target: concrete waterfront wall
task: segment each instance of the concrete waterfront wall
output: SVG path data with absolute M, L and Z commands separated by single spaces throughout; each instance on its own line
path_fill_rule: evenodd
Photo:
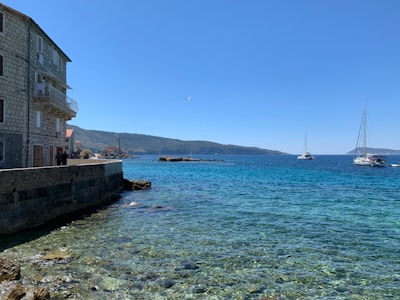
M 37 226 L 74 212 L 98 206 L 112 201 L 113 197 L 123 189 L 123 182 L 122 161 L 116 160 L 101 160 L 97 161 L 83 160 L 69 160 L 67 166 L 11 169 L 0 170 L 0 237 Z

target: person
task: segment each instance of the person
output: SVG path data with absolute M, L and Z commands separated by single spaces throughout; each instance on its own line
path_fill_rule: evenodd
M 58 151 L 56 156 L 56 160 L 57 166 L 61 165 L 62 161 L 62 156 L 60 151 Z
M 62 165 L 67 165 L 67 161 L 68 155 L 66 151 L 65 150 L 63 154 L 62 155 L 62 159 L 61 157 L 62 161 Z

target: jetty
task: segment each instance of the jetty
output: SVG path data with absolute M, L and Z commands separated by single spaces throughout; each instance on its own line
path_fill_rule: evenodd
M 211 161 L 219 161 L 221 160 L 212 159 L 208 159 L 194 158 L 190 156 L 184 157 L 166 156 L 161 156 L 160 158 L 159 156 L 159 161 L 164 162 L 192 162 Z

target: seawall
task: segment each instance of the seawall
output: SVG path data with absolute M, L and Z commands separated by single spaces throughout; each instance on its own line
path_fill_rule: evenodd
M 0 237 L 8 235 L 49 222 L 66 215 L 112 202 L 115 195 L 122 191 L 124 184 L 122 166 L 122 161 L 116 160 L 69 160 L 67 166 L 10 169 L 0 170 Z

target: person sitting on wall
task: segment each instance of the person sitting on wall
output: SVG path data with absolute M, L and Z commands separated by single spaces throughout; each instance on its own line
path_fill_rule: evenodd
M 62 161 L 62 165 L 67 165 L 67 161 L 68 155 L 66 151 L 65 150 L 63 154 L 62 155 L 62 159 L 61 157 Z
M 62 161 L 62 155 L 60 151 L 58 151 L 55 158 L 56 158 L 56 160 L 57 166 L 61 165 Z

